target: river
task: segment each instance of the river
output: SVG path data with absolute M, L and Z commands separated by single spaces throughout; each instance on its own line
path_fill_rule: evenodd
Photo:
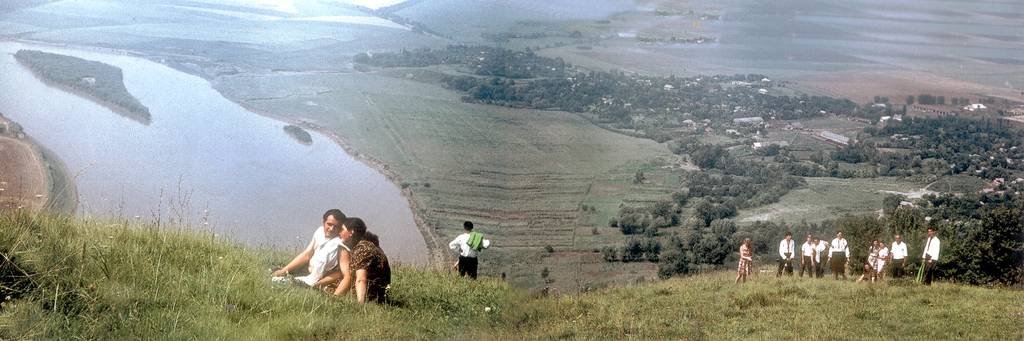
M 140 57 L 0 41 L 0 112 L 24 126 L 26 132 L 62 158 L 79 191 L 79 216 L 102 218 L 118 217 L 145 221 L 178 222 L 250 245 L 292 250 L 306 246 L 326 209 L 339 208 L 349 216 L 360 216 L 381 239 L 381 245 L 394 263 L 426 264 L 428 251 L 407 202 L 398 187 L 374 169 L 348 155 L 340 146 L 314 131 L 312 145 L 300 144 L 282 130 L 285 123 L 255 114 L 222 97 L 207 81 Z M 152 111 L 152 124 L 144 125 L 117 114 L 103 106 L 43 83 L 12 57 L 18 49 L 35 49 L 103 62 L 123 69 L 126 88 Z

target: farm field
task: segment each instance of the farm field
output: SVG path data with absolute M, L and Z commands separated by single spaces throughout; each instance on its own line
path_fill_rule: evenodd
M 881 209 L 882 201 L 888 191 L 906 193 L 919 191 L 927 185 L 889 178 L 860 179 L 806 178 L 807 187 L 794 190 L 782 197 L 778 203 L 741 211 L 736 220 L 743 222 L 784 220 L 788 222 L 797 222 L 801 221 L 816 222 L 845 215 L 872 214 Z
M 46 181 L 46 175 L 42 162 L 36 154 L 32 146 L 25 142 L 11 137 L 0 136 L 0 190 L 0 209 L 26 209 L 32 211 L 37 211 L 43 207 L 47 200 Z
M 403 177 L 403 186 L 411 188 L 419 212 L 445 243 L 460 232 L 462 220 L 471 220 L 498 245 L 482 259 L 484 270 L 491 274 L 508 273 L 512 282 L 533 286 L 539 283 L 541 271 L 548 266 L 556 283 L 570 281 L 568 268 L 582 259 L 590 275 L 580 281 L 614 281 L 603 274 L 605 265 L 593 251 L 602 245 L 621 242 L 623 237 L 616 229 L 604 227 L 622 203 L 632 204 L 666 199 L 679 182 L 674 165 L 679 161 L 663 145 L 606 131 L 573 114 L 563 112 L 523 110 L 464 103 L 451 91 L 411 80 L 368 74 L 262 76 L 257 80 L 244 76 L 222 78 L 217 86 L 223 93 L 252 109 L 314 124 L 339 134 L 356 150 L 379 160 Z M 631 183 L 637 170 L 644 170 L 649 181 L 642 184 Z M 638 265 L 642 276 L 653 277 L 653 266 Z M 544 248 L 550 247 L 558 252 L 550 255 Z M 595 210 L 582 211 L 583 206 L 594 206 Z

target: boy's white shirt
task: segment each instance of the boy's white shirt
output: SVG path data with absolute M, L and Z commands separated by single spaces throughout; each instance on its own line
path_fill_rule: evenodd
M 465 257 L 477 257 L 477 251 L 472 249 L 468 244 L 470 233 L 466 232 L 458 236 L 448 244 L 451 250 L 459 250 L 460 256 Z M 490 244 L 490 240 L 486 239 L 483 239 L 482 244 L 483 249 L 489 248 Z

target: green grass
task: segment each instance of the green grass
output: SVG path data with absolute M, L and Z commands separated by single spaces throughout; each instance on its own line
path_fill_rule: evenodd
M 880 209 L 887 191 L 902 192 L 911 192 L 920 190 L 927 185 L 891 178 L 862 178 L 848 179 L 826 178 L 805 178 L 807 182 L 806 187 L 793 190 L 782 197 L 778 203 L 742 210 L 737 219 L 741 221 L 767 221 L 783 219 L 789 222 L 798 222 L 802 220 L 813 222 L 836 218 L 848 214 L 873 214 Z
M 679 160 L 664 145 L 607 131 L 576 115 L 565 112 L 517 109 L 461 102 L 460 95 L 434 84 L 423 84 L 442 68 L 386 70 L 379 73 L 246 76 L 223 78 L 216 86 L 227 96 L 256 109 L 292 118 L 311 121 L 343 137 L 359 152 L 378 158 L 399 174 L 411 190 L 421 215 L 444 243 L 460 233 L 462 221 L 471 220 L 500 245 L 481 259 L 489 275 L 507 274 L 518 285 L 539 287 L 543 282 L 539 275 L 545 266 L 558 275 L 570 272 L 563 261 L 539 262 L 548 244 L 560 252 L 587 252 L 604 245 L 621 245 L 627 238 L 612 230 L 594 237 L 593 228 L 604 228 L 623 202 L 629 205 L 669 198 L 673 186 L 679 186 L 679 171 L 670 167 Z M 586 274 L 584 282 L 599 283 L 615 277 L 599 271 Z M 555 287 L 574 288 L 575 279 L 555 275 Z M 636 170 L 644 170 L 648 183 L 632 184 Z M 632 265 L 616 265 L 627 273 L 637 269 Z M 596 212 L 581 211 L 583 204 L 596 206 Z M 594 259 L 594 267 L 604 266 L 600 259 Z M 647 277 L 655 273 L 643 267 Z
M 312 290 L 270 284 L 267 269 L 286 260 L 287 255 L 271 251 L 247 249 L 207 234 L 134 225 L 7 213 L 0 215 L 0 250 L 5 259 L 0 271 L 4 294 L 15 296 L 0 308 L 0 339 L 123 339 L 127 338 L 210 339 L 388 339 L 497 338 L 670 339 L 800 338 L 1019 339 L 1024 336 L 1024 292 L 938 283 L 928 288 L 909 283 L 869 284 L 793 278 L 776 279 L 764 274 L 741 286 L 732 283 L 732 273 L 724 272 L 549 298 L 530 295 L 492 278 L 474 282 L 423 269 L 397 268 L 391 293 L 397 304 L 359 306 L 349 298 L 336 299 Z M 21 295 L 11 293 L 10 287 L 26 289 Z

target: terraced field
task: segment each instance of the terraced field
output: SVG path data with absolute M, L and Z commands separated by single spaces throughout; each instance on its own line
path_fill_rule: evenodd
M 679 185 L 678 159 L 660 144 L 606 131 L 571 113 L 515 109 L 464 103 L 453 92 L 414 80 L 371 74 L 280 74 L 255 77 L 223 77 L 216 86 L 226 95 L 252 109 L 310 123 L 339 134 L 360 153 L 371 155 L 402 176 L 403 185 L 410 190 L 418 213 L 439 236 L 432 247 L 445 250 L 447 241 L 460 233 L 462 220 L 472 220 L 496 245 L 482 258 L 484 271 L 494 275 L 505 272 L 514 281 L 529 285 L 540 283 L 540 274 L 546 266 L 557 283 L 568 285 L 575 273 L 581 284 L 613 279 L 594 250 L 601 245 L 619 245 L 626 238 L 616 230 L 604 226 L 621 204 L 635 204 L 668 198 L 670 191 L 666 184 Z M 619 265 L 616 271 L 653 277 L 653 264 Z M 642 185 L 631 183 L 636 171 L 642 169 L 650 180 Z M 582 210 L 583 205 L 594 206 L 595 210 Z

